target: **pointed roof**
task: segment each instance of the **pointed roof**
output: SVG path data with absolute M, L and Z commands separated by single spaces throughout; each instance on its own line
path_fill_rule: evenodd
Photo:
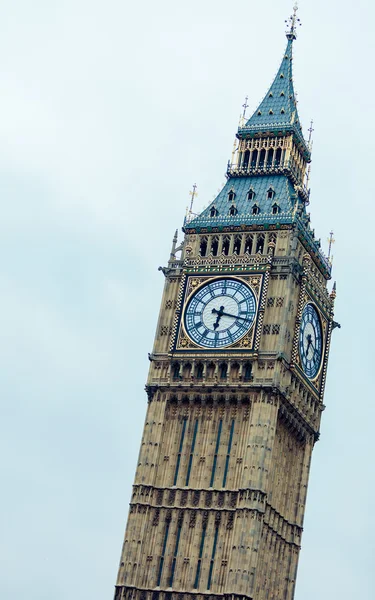
M 293 72 L 292 68 L 293 56 L 293 43 L 295 39 L 295 33 L 287 33 L 288 42 L 279 69 L 272 84 L 264 98 L 256 110 L 244 126 L 240 127 L 238 131 L 239 137 L 271 132 L 275 133 L 282 132 L 289 132 L 294 133 L 299 143 L 303 148 L 306 160 L 310 161 L 310 151 L 303 136 L 301 123 L 299 118 L 293 82 Z

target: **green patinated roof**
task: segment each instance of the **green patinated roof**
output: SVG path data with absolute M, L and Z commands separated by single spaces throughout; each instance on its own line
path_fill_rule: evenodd
M 295 134 L 296 137 L 302 146 L 307 160 L 310 160 L 310 152 L 303 137 L 302 127 L 299 118 L 293 82 L 293 71 L 292 67 L 293 59 L 293 45 L 294 37 L 289 35 L 287 46 L 279 69 L 272 84 L 264 98 L 256 110 L 244 126 L 239 128 L 238 133 L 240 137 L 257 133 L 270 131 L 275 133 L 289 131 Z
M 269 175 L 271 176 L 230 178 L 213 202 L 198 216 L 190 223 L 185 228 L 192 228 L 221 227 L 245 225 L 273 223 L 277 222 L 283 223 L 292 221 L 292 214 L 297 198 L 297 194 L 288 178 L 282 175 Z M 272 209 L 275 203 L 279 208 L 278 214 L 273 214 Z M 271 188 L 275 192 L 272 199 L 268 198 L 268 192 Z M 253 214 L 253 205 L 258 206 L 259 214 Z M 211 217 L 211 210 L 214 206 L 217 212 L 216 216 Z M 230 210 L 233 203 L 236 215 L 230 215 Z M 253 192 L 254 198 L 249 200 L 249 190 Z M 230 192 L 234 192 L 233 202 L 229 198 Z
M 294 225 L 325 273 L 329 276 L 331 269 L 330 263 L 320 250 L 320 244 L 315 238 L 309 224 L 309 217 L 306 212 L 306 195 L 302 194 L 301 186 L 295 185 L 286 167 L 268 174 L 263 168 L 252 174 L 238 173 L 234 177 L 228 170 L 228 181 L 210 205 L 194 218 L 186 218 L 184 225 L 184 231 L 193 230 L 197 232 L 206 231 L 221 231 L 225 228 L 232 228 L 257 226 L 268 228 L 269 226 Z M 298 113 L 293 84 L 292 69 L 292 51 L 295 34 L 293 31 L 287 35 L 288 43 L 278 72 L 266 95 L 258 108 L 244 126 L 239 128 L 238 133 L 239 138 L 272 133 L 276 135 L 289 132 L 293 134 L 306 160 L 310 161 L 310 151 L 304 139 Z M 273 190 L 272 199 L 268 194 L 269 190 Z M 258 209 L 255 214 L 253 208 L 256 203 Z M 253 193 L 255 197 L 249 197 L 249 190 Z M 273 209 L 276 203 L 277 207 L 276 213 Z

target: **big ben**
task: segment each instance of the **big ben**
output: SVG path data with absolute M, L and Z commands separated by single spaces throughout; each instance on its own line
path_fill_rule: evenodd
M 146 388 L 148 405 L 115 592 L 115 600 L 291 600 L 294 596 L 312 451 L 319 435 L 331 334 L 335 325 L 333 314 L 336 286 L 328 290 L 332 267 L 310 225 L 308 167 L 311 160 L 311 145 L 305 140 L 299 118 L 293 84 L 292 62 L 297 20 L 295 11 L 288 26 L 286 47 L 276 77 L 254 114 L 240 123 L 224 186 L 212 203 L 198 215 L 190 211 L 184 221 L 182 242 L 174 237 L 168 265 L 162 268 L 165 283 Z

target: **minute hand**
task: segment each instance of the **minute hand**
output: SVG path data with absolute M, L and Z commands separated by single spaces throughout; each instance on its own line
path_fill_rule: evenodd
M 238 315 L 234 315 L 229 313 L 223 312 L 221 310 L 220 314 L 223 316 L 233 317 L 231 318 L 233 318 L 247 321 L 248 319 L 249 318 L 245 318 Z M 213 313 L 215 314 L 219 312 L 215 309 L 213 309 L 212 312 Z

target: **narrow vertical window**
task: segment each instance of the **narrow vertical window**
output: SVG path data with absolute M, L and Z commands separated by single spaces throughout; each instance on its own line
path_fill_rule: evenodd
M 176 538 L 176 540 L 173 557 L 171 571 L 170 579 L 169 583 L 169 587 L 172 587 L 173 583 L 174 576 L 179 545 L 182 527 L 182 520 L 183 519 L 179 520 Z
M 182 450 L 183 446 L 184 439 L 186 427 L 187 419 L 185 418 L 183 422 L 179 448 L 177 459 L 175 472 L 173 485 L 175 486 L 177 483 L 178 475 L 181 459 Z
M 218 452 L 220 444 L 220 440 L 222 428 L 222 418 L 219 422 L 218 432 L 215 450 L 214 458 L 211 477 L 210 486 L 211 487 L 213 487 L 214 480 L 217 463 Z
M 170 521 L 167 521 L 165 531 L 164 539 L 163 543 L 162 554 L 160 558 L 159 569 L 157 583 L 157 587 L 159 587 L 161 583 L 161 580 L 163 568 L 166 549 L 169 531 L 170 525 Z
M 212 553 L 210 563 L 209 573 L 208 580 L 207 589 L 210 589 L 211 587 L 214 562 L 216 551 L 218 536 L 219 530 L 219 526 L 217 525 L 215 529 L 215 533 L 214 538 Z
M 204 525 L 202 532 L 198 561 L 197 566 L 196 575 L 194 585 L 194 589 L 197 589 L 199 585 L 202 558 L 203 554 L 204 545 L 206 532 L 206 528 Z
M 189 460 L 188 469 L 186 479 L 185 486 L 188 486 L 190 477 L 192 464 L 193 460 L 195 446 L 198 428 L 198 419 L 196 419 L 195 424 L 192 443 L 191 448 Z
M 234 428 L 235 422 L 233 418 L 231 425 L 231 427 L 228 445 L 226 459 L 224 474 L 223 479 L 223 487 L 225 487 L 226 483 L 229 466 L 230 456 L 233 438 Z

